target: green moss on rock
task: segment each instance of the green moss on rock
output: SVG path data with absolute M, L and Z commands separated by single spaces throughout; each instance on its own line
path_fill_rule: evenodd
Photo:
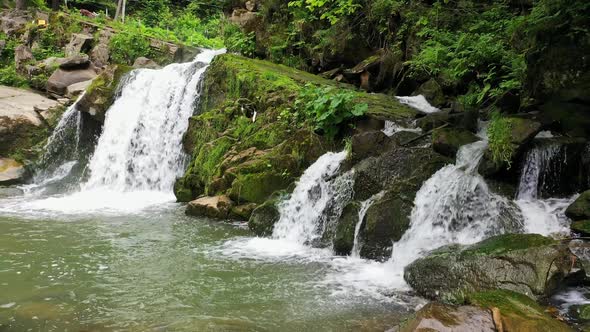
M 91 114 L 98 122 L 104 122 L 106 112 L 113 103 L 115 99 L 118 86 L 123 76 L 133 69 L 131 67 L 123 65 L 113 65 L 108 67 L 97 77 L 93 81 L 86 91 L 85 95 L 78 101 L 78 110 Z

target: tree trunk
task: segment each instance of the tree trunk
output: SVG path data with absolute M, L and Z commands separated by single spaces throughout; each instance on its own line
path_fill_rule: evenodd
M 117 5 L 116 13 L 115 14 L 115 18 L 113 19 L 117 20 L 119 17 L 121 13 L 122 7 L 122 0 L 118 0 Z
M 25 10 L 26 8 L 26 0 L 16 0 L 16 9 L 19 10 Z

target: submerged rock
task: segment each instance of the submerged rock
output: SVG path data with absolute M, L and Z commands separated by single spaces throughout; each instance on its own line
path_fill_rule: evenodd
M 575 221 L 584 220 L 590 220 L 590 190 L 583 192 L 565 211 L 566 216 L 570 218 Z
M 234 204 L 230 198 L 222 195 L 222 196 L 207 197 L 203 197 L 188 203 L 186 211 L 186 215 L 197 216 L 204 216 L 213 218 L 224 219 L 228 218 L 230 211 Z
M 16 184 L 20 183 L 24 181 L 26 172 L 24 166 L 20 163 L 13 159 L 5 158 L 0 158 L 0 185 L 4 186 Z
M 470 246 L 451 245 L 435 250 L 426 257 L 417 260 L 405 268 L 404 278 L 420 295 L 433 299 L 442 299 L 450 301 L 462 301 L 465 294 L 478 291 L 497 289 L 505 289 L 515 291 L 533 298 L 549 294 L 570 271 L 572 265 L 571 254 L 568 248 L 549 238 L 534 234 L 507 234 L 493 237 Z
M 452 332 L 469 332 L 473 331 L 484 332 L 493 332 L 497 331 L 490 309 L 489 310 L 474 306 L 456 306 L 434 302 L 426 305 L 416 313 L 414 317 L 400 325 L 397 331 L 402 332 L 425 331 Z

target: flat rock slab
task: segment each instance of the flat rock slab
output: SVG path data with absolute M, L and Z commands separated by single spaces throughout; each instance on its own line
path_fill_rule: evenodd
M 10 185 L 15 184 L 20 182 L 24 179 L 25 173 L 25 169 L 23 165 L 13 159 L 7 158 L 0 158 L 0 185 Z
M 57 101 L 47 98 L 41 95 L 27 90 L 3 86 L 0 86 L 0 118 L 8 118 L 8 120 L 24 120 L 36 126 L 41 126 L 43 123 L 35 109 L 42 110 L 46 110 L 60 105 Z

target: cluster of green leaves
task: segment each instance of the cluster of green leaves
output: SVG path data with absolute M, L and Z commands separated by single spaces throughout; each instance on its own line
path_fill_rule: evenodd
M 130 27 L 123 32 L 117 33 L 110 39 L 109 46 L 112 60 L 117 63 L 132 64 L 139 57 L 151 57 L 152 53 L 149 40 L 145 36 L 141 27 L 133 28 Z
M 361 6 L 360 4 L 353 0 L 295 0 L 289 1 L 288 6 L 295 8 L 305 8 L 315 17 L 324 20 L 328 20 L 333 25 L 339 22 L 343 18 L 356 12 Z
M 0 85 L 12 86 L 17 87 L 27 87 L 27 82 L 26 78 L 21 75 L 17 73 L 14 64 L 11 65 L 0 67 Z
M 489 142 L 489 149 L 492 155 L 492 160 L 499 163 L 504 161 L 510 169 L 512 156 L 514 152 L 514 146 L 511 142 L 512 123 L 506 118 L 502 116 L 500 112 L 495 111 L 491 113 L 491 119 L 487 131 Z
M 224 27 L 223 35 L 224 43 L 228 51 L 241 53 L 243 55 L 250 57 L 254 56 L 256 49 L 255 33 L 253 32 L 247 33 L 243 32 L 241 28 L 238 25 L 226 22 L 223 27 Z
M 64 57 L 64 52 L 60 46 L 60 42 L 58 38 L 54 29 L 41 29 L 33 28 L 28 31 L 37 35 L 38 37 L 37 41 L 37 45 L 32 50 L 33 55 L 37 59 L 45 59 L 51 57 Z
M 295 108 L 302 111 L 304 115 L 314 123 L 316 131 L 320 131 L 327 137 L 334 138 L 339 132 L 342 125 L 357 117 L 363 116 L 368 109 L 368 105 L 364 103 L 360 104 L 354 102 L 355 96 L 353 92 L 349 91 L 340 90 L 330 87 L 317 87 L 311 84 L 307 84 L 300 92 L 295 104 Z

